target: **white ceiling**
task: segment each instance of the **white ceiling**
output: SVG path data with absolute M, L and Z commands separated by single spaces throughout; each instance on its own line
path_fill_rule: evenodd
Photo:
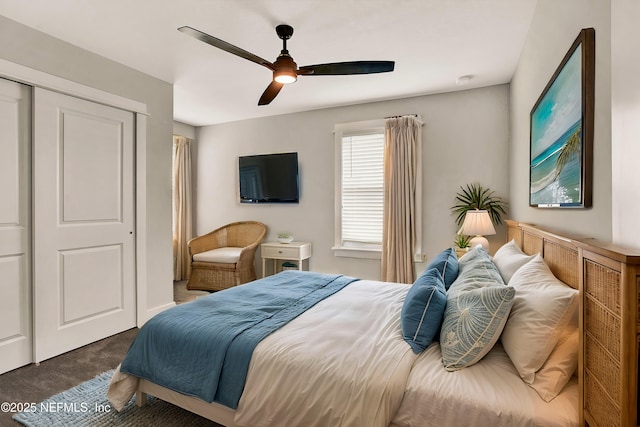
M 0 15 L 4 16 L 138 70 L 174 84 L 174 120 L 197 126 L 351 104 L 408 97 L 505 83 L 511 81 L 538 0 L 54 0 L 0 0 Z M 274 28 L 282 22 L 293 26 L 295 31 L 287 47 L 298 66 L 332 62 L 362 60 L 396 60 L 395 71 L 391 73 L 353 76 L 300 77 L 296 83 L 284 87 L 278 96 L 270 105 L 258 107 L 256 102 L 272 78 L 268 69 L 215 48 L 177 31 L 180 26 L 189 25 L 271 61 L 275 61 L 282 47 Z M 456 85 L 456 79 L 464 75 L 474 76 L 466 86 Z

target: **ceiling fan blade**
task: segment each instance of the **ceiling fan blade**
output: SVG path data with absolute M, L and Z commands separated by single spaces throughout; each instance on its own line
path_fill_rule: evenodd
M 197 39 L 220 49 L 268 68 L 274 71 L 274 67 L 272 63 L 258 56 L 247 51 L 215 37 L 188 26 L 179 27 L 178 30 Z
M 274 81 L 273 80 L 263 93 L 259 100 L 258 105 L 266 105 L 272 102 L 272 101 L 278 94 L 284 85 L 285 84 Z
M 381 73 L 394 71 L 395 61 L 353 61 L 351 62 L 345 62 L 321 64 L 312 65 L 300 67 L 298 71 L 298 75 L 341 75 L 362 74 Z

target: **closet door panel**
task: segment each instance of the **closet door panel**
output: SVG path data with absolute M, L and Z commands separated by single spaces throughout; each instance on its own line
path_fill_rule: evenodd
M 30 157 L 30 105 L 31 91 L 30 87 L 0 78 L 0 220 L 0 374 L 32 362 L 32 341 L 31 324 L 32 312 L 30 262 Z
M 133 161 L 134 147 L 134 120 L 133 113 L 36 88 L 34 100 L 34 239 L 35 360 L 40 361 L 135 326 L 135 258 Z

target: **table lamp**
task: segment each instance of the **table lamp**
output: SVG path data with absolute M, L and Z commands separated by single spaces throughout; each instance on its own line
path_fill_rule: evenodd
M 489 241 L 483 236 L 496 234 L 495 230 L 488 212 L 487 210 L 480 210 L 477 209 L 473 210 L 469 210 L 466 212 L 464 221 L 460 233 L 471 236 L 475 236 L 470 241 L 470 245 L 472 248 L 480 244 L 485 251 L 489 252 Z

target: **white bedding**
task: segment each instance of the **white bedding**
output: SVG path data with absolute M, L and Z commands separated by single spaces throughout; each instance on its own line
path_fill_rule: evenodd
M 497 427 L 527 426 L 568 427 L 578 426 L 578 386 L 577 380 L 574 376 L 559 395 L 549 403 L 544 402 L 533 389 L 522 381 L 508 356 L 499 343 L 477 364 L 455 372 L 448 372 L 443 368 L 439 344 L 435 343 L 419 356 L 410 374 L 403 401 L 392 423 L 394 427 L 486 426 Z
M 347 426 L 387 427 L 401 402 L 408 376 L 416 356 L 402 337 L 400 325 L 400 313 L 409 285 L 375 282 L 363 280 L 351 284 L 335 295 L 323 301 L 261 342 L 255 350 L 249 369 L 246 386 L 236 413 L 235 424 L 243 426 L 259 427 L 302 426 L 308 427 Z M 375 285 L 377 292 L 370 292 Z
M 239 426 L 262 427 L 299 426 L 311 427 L 340 426 L 386 427 L 501 426 L 578 426 L 578 384 L 574 377 L 560 395 L 547 404 L 533 390 L 524 383 L 499 343 L 476 365 L 451 373 L 444 369 L 438 343 L 433 343 L 423 354 L 415 355 L 401 336 L 400 313 L 409 285 L 360 280 L 323 301 L 262 341 L 256 348 L 250 365 L 245 388 L 233 424 Z M 110 384 L 109 398 L 116 408 L 128 401 L 136 388 L 137 378 L 117 373 Z

